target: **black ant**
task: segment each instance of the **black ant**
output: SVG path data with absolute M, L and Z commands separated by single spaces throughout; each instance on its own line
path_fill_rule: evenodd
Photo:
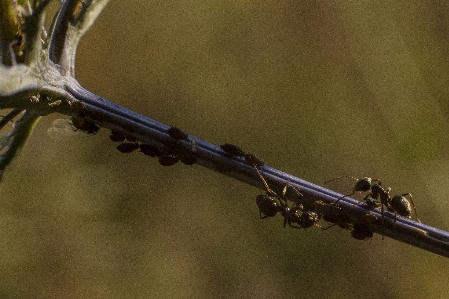
M 109 136 L 110 140 L 114 141 L 115 142 L 121 142 L 125 140 L 125 135 L 122 134 L 122 133 L 112 130 L 111 131 L 111 135 Z
M 320 218 L 317 213 L 310 211 L 303 211 L 303 205 L 297 205 L 293 207 L 289 207 L 288 203 L 285 197 L 288 189 L 288 187 L 294 188 L 299 195 L 303 195 L 295 188 L 290 186 L 288 182 L 285 185 L 282 193 L 282 197 L 280 196 L 270 188 L 265 180 L 255 165 L 253 164 L 266 190 L 269 195 L 260 195 L 256 197 L 256 203 L 259 209 L 261 219 L 275 216 L 278 211 L 284 218 L 284 223 L 283 227 L 285 228 L 286 224 L 293 228 L 303 228 L 305 229 L 314 226 L 321 227 L 316 223 Z M 274 199 L 277 198 L 279 203 Z M 263 213 L 265 216 L 261 216 Z M 292 224 L 297 224 L 297 226 Z
M 394 212 L 395 216 L 395 223 L 396 221 L 396 214 L 410 218 L 411 218 L 412 210 L 412 205 L 415 212 L 415 215 L 418 222 L 421 222 L 418 217 L 417 214 L 416 207 L 413 201 L 412 196 L 409 192 L 404 194 L 400 194 L 393 196 L 389 202 L 389 204 L 387 208 L 390 212 Z M 406 196 L 409 196 L 411 203 L 407 200 Z
M 338 198 L 336 202 L 333 204 L 335 204 L 342 199 L 346 197 L 354 195 L 357 192 L 366 192 L 372 190 L 373 185 L 381 185 L 381 181 L 378 179 L 374 179 L 367 177 L 365 177 L 358 179 L 354 177 L 350 176 L 341 176 L 324 182 L 324 184 L 326 184 L 333 181 L 344 178 L 351 178 L 355 180 L 356 180 L 356 182 L 352 190 L 354 191 L 350 194 L 345 195 L 342 197 Z M 365 201 L 369 196 L 368 194 L 363 200 Z M 380 182 L 377 184 L 373 184 L 373 182 Z
M 373 179 L 366 177 L 359 179 L 349 176 L 344 176 L 327 181 L 323 184 L 342 178 L 351 178 L 357 180 L 357 181 L 353 188 L 353 193 L 339 198 L 334 204 L 345 197 L 354 195 L 357 192 L 364 192 L 371 191 L 363 199 L 370 208 L 375 208 L 381 205 L 382 217 L 383 222 L 384 205 L 389 211 L 395 213 L 394 223 L 396 223 L 396 214 L 410 218 L 412 211 L 412 205 L 415 212 L 417 221 L 421 222 L 417 216 L 416 207 L 413 201 L 412 196 L 410 193 L 395 195 L 392 199 L 389 194 L 391 188 L 384 189 L 381 185 L 381 181 L 378 179 Z M 406 196 L 410 197 L 411 204 L 407 199 Z M 373 182 L 378 182 L 377 184 L 373 184 Z
M 283 227 L 285 228 L 287 223 L 290 227 L 299 229 L 303 228 L 305 229 L 315 225 L 316 226 L 321 227 L 316 223 L 319 219 L 319 215 L 314 212 L 308 211 L 302 211 L 303 208 L 302 205 L 291 207 L 281 201 L 278 203 L 275 198 L 267 195 L 258 195 L 256 198 L 256 203 L 259 209 L 260 215 L 260 219 L 265 219 L 270 217 L 274 217 L 279 211 L 284 218 L 284 222 Z

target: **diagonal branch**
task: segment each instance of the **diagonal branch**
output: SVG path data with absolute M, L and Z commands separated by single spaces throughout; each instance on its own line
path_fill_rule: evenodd
M 105 128 L 111 129 L 136 138 L 141 141 L 158 147 L 162 149 L 170 149 L 173 145 L 173 140 L 167 133 L 169 126 L 163 124 L 122 107 L 96 95 L 84 89 L 80 86 L 71 86 L 67 85 L 66 88 L 73 98 L 82 102 L 83 115 L 88 119 Z M 372 231 L 449 258 L 449 233 L 404 217 L 397 217 L 396 223 L 394 213 L 384 211 L 383 222 L 377 221 L 368 225 Z M 231 158 L 222 151 L 220 147 L 189 135 L 190 140 L 195 140 L 196 147 L 193 153 L 198 164 L 239 180 L 260 189 L 265 188 L 253 166 L 243 159 Z M 336 202 L 343 195 L 267 166 L 261 166 L 260 171 L 268 184 L 276 193 L 281 194 L 282 190 L 287 182 L 294 187 L 299 188 L 304 197 L 287 198 L 304 206 L 306 210 L 313 210 L 316 200 L 329 204 Z M 358 205 L 359 201 L 346 197 L 339 201 L 339 204 L 354 222 L 369 214 L 380 220 L 382 216 L 381 211 L 377 209 L 369 209 L 366 204 Z

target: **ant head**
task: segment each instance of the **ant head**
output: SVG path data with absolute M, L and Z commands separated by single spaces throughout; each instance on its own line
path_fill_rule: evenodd
M 363 177 L 365 178 L 358 179 L 356 183 L 353 188 L 353 192 L 358 191 L 362 192 L 369 191 L 371 188 L 372 183 L 372 179 L 367 177 Z

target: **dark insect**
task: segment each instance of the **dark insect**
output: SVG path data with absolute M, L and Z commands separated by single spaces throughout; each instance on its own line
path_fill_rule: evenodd
M 178 128 L 176 127 L 171 127 L 166 131 L 169 136 L 176 140 L 183 140 L 188 141 L 188 134 L 184 132 Z
M 162 152 L 155 146 L 147 144 L 140 144 L 140 151 L 144 154 L 151 157 L 156 157 L 162 155 Z
M 123 143 L 119 145 L 118 144 L 117 148 L 120 152 L 125 153 L 130 153 L 134 151 L 138 148 L 139 148 L 139 144 L 137 143 Z
M 112 130 L 111 133 L 110 137 L 109 135 L 110 140 L 114 141 L 115 142 L 121 142 L 125 140 L 125 136 L 122 133 Z
M 94 134 L 98 132 L 100 128 L 99 126 L 98 126 L 93 122 L 82 117 L 78 115 L 75 115 L 71 118 L 73 126 L 77 129 L 87 132 L 89 134 Z
M 389 205 L 387 205 L 387 209 L 391 212 L 394 212 L 395 216 L 395 222 L 396 220 L 396 214 L 410 218 L 411 218 L 412 210 L 412 205 L 415 212 L 415 214 L 417 221 L 421 222 L 418 218 L 416 210 L 416 207 L 413 201 L 412 196 L 409 192 L 404 194 L 400 194 L 393 196 L 389 202 Z M 406 196 L 409 196 L 411 203 L 407 200 Z
M 179 158 L 183 164 L 188 165 L 192 165 L 196 163 L 197 161 L 196 157 L 194 155 L 190 154 L 181 154 L 183 155 L 179 155 Z
M 244 155 L 244 156 L 247 163 L 256 167 L 260 167 L 264 165 L 264 161 L 263 161 L 256 156 L 256 155 L 249 153 L 247 154 Z
M 259 209 L 260 215 L 260 219 L 264 219 L 269 217 L 273 217 L 281 210 L 281 206 L 278 204 L 274 198 L 267 195 L 258 195 L 256 198 L 256 203 Z M 263 214 L 264 216 L 261 215 Z
M 322 230 L 326 230 L 337 225 L 343 229 L 352 230 L 353 228 L 351 219 L 347 213 L 343 209 L 337 205 L 333 204 L 328 204 L 321 201 L 315 201 L 315 212 L 319 214 L 322 219 L 333 224 Z
M 303 205 L 297 205 L 289 208 L 288 202 L 285 198 L 288 188 L 289 187 L 295 189 L 298 195 L 302 195 L 297 189 L 291 186 L 287 182 L 283 190 L 282 197 L 276 194 L 269 186 L 255 165 L 254 166 L 259 176 L 269 195 L 260 195 L 256 197 L 256 203 L 259 209 L 261 219 L 275 216 L 278 211 L 284 218 L 284 229 L 287 223 L 291 228 L 303 228 L 305 229 L 314 226 L 321 227 L 316 223 L 320 217 L 317 213 L 310 211 L 303 211 Z M 278 202 L 274 199 L 276 198 L 280 201 Z M 263 213 L 265 216 L 261 217 Z
M 237 146 L 232 144 L 224 143 L 226 144 L 220 145 L 220 147 L 228 156 L 233 157 L 243 157 L 245 154 L 245 152 Z
M 134 138 L 136 137 L 126 135 L 125 137 L 127 141 L 132 142 L 137 142 L 137 138 Z
M 410 193 L 395 195 L 392 200 L 389 194 L 391 188 L 384 189 L 381 185 L 381 181 L 378 179 L 373 179 L 366 177 L 359 179 L 349 176 L 345 176 L 336 178 L 324 183 L 347 177 L 357 180 L 357 181 L 353 188 L 353 193 L 339 198 L 334 204 L 343 198 L 355 194 L 355 192 L 365 192 L 370 191 L 363 199 L 370 208 L 375 208 L 381 205 L 382 217 L 383 222 L 384 206 L 390 211 L 395 213 L 394 223 L 396 223 L 396 214 L 410 218 L 412 213 L 412 206 L 415 211 L 417 221 L 420 221 L 417 215 L 416 208 Z M 410 197 L 411 205 L 406 197 L 406 195 Z M 378 182 L 377 184 L 373 184 L 373 182 Z
M 378 179 L 373 179 L 366 177 L 359 179 L 356 178 L 351 176 L 342 176 L 330 180 L 323 183 L 326 184 L 333 181 L 344 178 L 351 178 L 355 180 L 356 180 L 356 182 L 352 190 L 354 191 L 350 194 L 344 195 L 345 196 L 339 198 L 335 203 L 336 203 L 340 200 L 346 197 L 354 195 L 357 192 L 365 192 L 370 191 L 373 185 L 373 182 L 379 182 L 379 186 L 381 185 L 381 181 Z M 364 199 L 365 200 L 368 196 Z
M 158 161 L 160 165 L 165 166 L 171 166 L 179 162 L 179 158 L 175 156 L 169 155 L 163 155 L 159 157 Z
M 354 228 L 351 232 L 351 236 L 356 239 L 359 240 L 365 240 L 369 239 L 373 237 L 373 233 L 369 226 L 363 223 L 356 223 L 354 224 Z

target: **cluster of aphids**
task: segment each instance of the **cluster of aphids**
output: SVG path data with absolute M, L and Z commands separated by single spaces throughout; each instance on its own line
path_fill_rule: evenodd
M 136 138 L 124 135 L 124 134 L 114 131 L 111 132 L 110 139 L 115 142 L 121 142 L 116 148 L 123 153 L 130 153 L 138 149 L 144 154 L 150 157 L 157 157 L 159 163 L 163 166 L 172 166 L 180 161 L 187 165 L 191 165 L 196 164 L 197 160 L 193 153 L 196 145 L 194 141 L 188 139 L 188 134 L 175 127 L 171 127 L 165 132 L 174 140 L 166 148 L 160 149 L 156 146 L 140 142 Z M 183 141 L 189 142 L 188 145 Z
M 171 127 L 165 132 L 171 137 L 172 141 L 163 150 L 155 146 L 141 142 L 135 138 L 116 131 L 111 131 L 110 139 L 115 142 L 121 142 L 116 148 L 122 153 L 130 153 L 135 151 L 138 149 L 145 155 L 151 157 L 157 157 L 159 163 L 163 166 L 172 166 L 180 161 L 187 165 L 191 165 L 196 164 L 197 160 L 193 153 L 196 148 L 196 143 L 192 140 L 189 139 L 188 134 L 175 127 Z M 81 112 L 71 117 L 71 122 L 75 129 L 83 131 L 89 134 L 95 134 L 99 131 L 100 127 L 93 122 L 84 117 L 83 113 L 83 109 L 79 109 Z M 188 145 L 184 142 L 184 141 L 188 141 Z

